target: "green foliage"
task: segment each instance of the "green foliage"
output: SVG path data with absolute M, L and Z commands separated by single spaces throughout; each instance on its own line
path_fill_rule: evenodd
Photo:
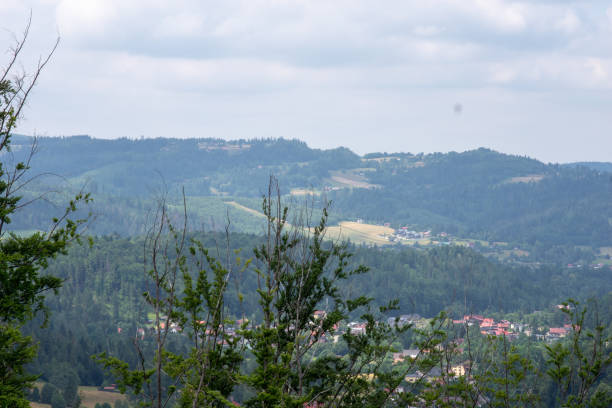
M 50 404 L 52 399 L 53 395 L 57 392 L 56 387 L 49 383 L 45 383 L 42 388 L 40 401 L 41 403 Z
M 7 407 L 11 406 L 20 407 L 26 407 L 29 405 L 25 399 L 23 393 L 26 386 L 32 383 L 37 377 L 26 373 L 24 366 L 33 359 L 36 353 L 36 346 L 32 344 L 31 337 L 23 336 L 17 327 L 7 324 L 0 325 L 0 407 Z
M 143 394 L 144 405 L 159 407 L 174 403 L 181 407 L 196 406 L 224 406 L 230 404 L 228 398 L 237 382 L 237 372 L 243 358 L 242 349 L 245 345 L 225 331 L 225 296 L 230 269 L 211 255 L 201 242 L 193 239 L 189 248 L 185 248 L 186 238 L 185 225 L 180 232 L 170 222 L 164 200 L 162 201 L 150 233 L 145 240 L 145 272 L 152 285 L 151 289 L 142 294 L 154 315 L 153 328 L 154 345 L 151 355 L 144 351 L 137 337 L 133 340 L 139 357 L 136 368 L 117 357 L 101 353 L 93 358 L 109 369 L 116 378 L 120 391 L 125 392 L 128 388 L 136 395 Z M 188 334 L 191 344 L 185 352 L 174 351 L 168 341 L 168 335 L 172 329 Z M 181 282 L 182 291 L 178 290 Z M 175 394 L 180 389 L 180 395 Z
M 30 395 L 29 399 L 34 402 L 39 402 L 40 398 L 40 392 L 38 388 L 39 387 L 34 387 Z
M 609 343 L 612 338 L 604 333 L 605 328 L 601 323 L 597 314 L 592 325 L 585 326 L 588 308 L 580 306 L 578 302 L 571 299 L 563 304 L 566 308 L 562 309 L 568 316 L 572 329 L 569 341 L 556 343 L 551 346 L 546 346 L 549 368 L 547 373 L 555 383 L 555 394 L 560 406 L 574 408 L 590 406 L 591 390 L 605 371 L 612 363 L 612 352 L 609 347 Z M 596 400 L 594 402 L 605 400 L 607 391 L 603 388 L 599 394 L 591 396 Z M 597 312 L 592 310 L 592 314 Z
M 77 393 L 80 380 L 78 376 L 72 367 L 65 363 L 59 365 L 57 368 L 49 377 L 50 382 L 56 386 L 61 393 L 66 403 L 67 404 L 72 406 L 76 402 L 78 397 Z
M 51 399 L 51 408 L 66 408 L 67 406 L 66 402 L 61 393 L 57 391 L 55 391 Z
M 118 399 L 115 403 L 113 408 L 129 408 L 129 403 L 125 401 L 119 400 Z
M 519 353 L 517 347 L 513 345 L 509 345 L 509 341 L 504 336 L 500 338 L 487 338 L 488 345 L 484 358 L 480 362 L 480 373 L 474 376 L 478 389 L 486 394 L 489 398 L 491 407 L 520 407 L 536 406 L 539 402 L 539 397 L 535 388 L 535 381 L 536 370 L 532 361 Z
M 398 376 L 384 375 L 381 367 L 385 357 L 392 349 L 392 334 L 405 329 L 394 329 L 369 310 L 371 299 L 365 296 L 347 297 L 343 290 L 348 279 L 367 273 L 367 268 L 362 265 L 351 266 L 350 261 L 352 255 L 345 244 L 324 241 L 328 211 L 324 208 L 319 223 L 313 227 L 309 226 L 308 210 L 290 226 L 287 220 L 288 208 L 283 206 L 275 179 L 271 179 L 268 195 L 264 198 L 263 208 L 268 224 L 266 240 L 254 250 L 257 292 L 262 315 L 261 323 L 242 331 L 253 352 L 255 369 L 243 379 L 254 390 L 254 395 L 244 403 L 250 407 L 274 407 L 279 406 L 300 407 L 306 404 L 320 404 L 324 406 L 381 406 L 399 382 Z M 333 355 L 315 356 L 317 342 L 340 335 L 348 348 L 344 356 Z M 366 311 L 360 316 L 365 322 L 365 333 L 338 332 L 339 324 L 358 310 Z M 392 302 L 380 312 L 396 309 L 397 302 Z M 325 312 L 315 317 L 315 311 L 322 306 Z M 384 385 L 396 384 L 385 391 Z
M 0 165 L 0 378 L 0 402 L 8 406 L 27 406 L 23 390 L 31 387 L 35 376 L 25 374 L 24 365 L 33 359 L 37 350 L 30 337 L 20 333 L 21 326 L 33 318 L 38 311 L 46 311 L 43 302 L 47 292 L 52 290 L 56 293 L 62 282 L 59 278 L 41 273 L 51 259 L 66 252 L 69 242 L 79 239 L 79 228 L 86 220 L 80 219 L 74 221 L 69 218 L 77 211 L 77 205 L 91 201 L 89 195 L 80 193 L 70 200 L 62 216 L 54 218 L 48 231 L 21 236 L 7 231 L 17 210 L 28 204 L 20 195 L 21 190 L 28 184 L 27 175 L 35 148 L 34 144 L 23 160 L 11 161 L 11 148 L 12 132 L 18 121 L 29 94 L 42 70 L 53 53 L 54 48 L 46 59 L 42 59 L 31 77 L 13 71 L 27 38 L 29 23 L 23 36 L 10 51 L 8 64 L 0 72 L 0 154 L 2 158 Z

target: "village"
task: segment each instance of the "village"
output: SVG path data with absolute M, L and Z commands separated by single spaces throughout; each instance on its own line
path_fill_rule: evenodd
M 447 321 L 455 326 L 460 325 L 468 329 L 475 328 L 482 336 L 504 337 L 509 341 L 516 340 L 521 334 L 534 340 L 550 343 L 563 338 L 570 334 L 574 329 L 571 324 L 567 323 L 559 327 L 549 327 L 541 326 L 534 328 L 525 323 L 514 322 L 504 319 L 497 321 L 493 318 L 475 314 L 464 315 L 461 319 L 454 319 Z M 332 330 L 327 333 L 317 331 L 317 322 L 321 322 L 327 316 L 327 312 L 323 310 L 316 310 L 312 317 L 313 327 L 311 337 L 321 344 L 332 342 L 337 343 L 344 332 L 348 331 L 353 335 L 365 335 L 368 327 L 366 322 L 356 320 L 347 322 L 342 321 L 333 326 Z M 389 317 L 386 322 L 391 327 L 403 328 L 407 326 L 419 328 L 427 327 L 432 318 L 423 318 L 417 314 L 405 314 L 395 317 Z M 249 326 L 249 319 L 243 318 L 223 326 L 225 333 L 231 337 L 236 336 L 239 331 Z M 142 340 L 155 332 L 155 326 L 152 320 L 148 320 L 146 326 L 136 328 L 136 337 Z M 169 334 L 180 334 L 183 330 L 178 323 L 170 321 L 168 330 Z M 160 322 L 160 330 L 166 330 L 166 318 L 162 318 Z M 562 310 L 568 306 L 556 304 L 555 309 Z M 117 327 L 117 333 L 121 334 L 125 332 L 121 327 Z M 411 356 L 410 350 L 404 350 L 400 352 Z M 458 344 L 463 343 L 463 338 L 455 339 Z M 203 327 L 207 325 L 205 321 L 198 322 Z M 211 329 L 204 329 L 205 334 L 209 334 Z

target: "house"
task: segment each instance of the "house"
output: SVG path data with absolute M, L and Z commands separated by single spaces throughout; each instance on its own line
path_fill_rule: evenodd
M 421 316 L 417 314 L 408 314 L 406 315 L 401 315 L 398 317 L 392 317 L 387 319 L 387 323 L 391 326 L 401 328 L 407 325 L 413 325 L 421 320 Z
M 144 328 L 138 328 L 137 331 L 137 337 L 140 337 L 141 340 L 143 340 L 145 336 L 145 332 Z
M 393 364 L 397 364 L 402 362 L 406 360 L 407 359 L 415 359 L 417 358 L 419 354 L 419 350 L 417 349 L 405 349 L 402 351 L 397 353 L 393 353 Z
M 313 318 L 316 320 L 323 319 L 326 317 L 326 311 L 322 310 L 316 310 L 313 314 Z
M 437 380 L 441 378 L 442 376 L 442 372 L 441 368 L 436 366 L 430 369 L 426 376 L 428 382 L 432 382 Z
M 358 335 L 365 334 L 366 332 L 366 323 L 352 322 L 351 322 L 347 325 L 350 333 L 354 335 Z
M 490 318 L 484 318 L 480 323 L 480 328 L 485 330 L 488 328 L 492 328 L 496 326 L 494 319 Z
M 550 328 L 548 332 L 545 337 L 547 341 L 554 341 L 563 338 L 568 334 L 571 329 L 571 325 L 565 325 L 570 327 L 565 327 Z
M 453 323 L 458 324 L 466 324 L 469 326 L 476 324 L 480 325 L 483 321 L 485 318 L 481 315 L 464 315 L 462 320 L 453 320 Z
M 461 364 L 459 364 L 451 366 L 450 371 L 451 372 L 454 374 L 454 377 L 461 377 L 465 376 L 466 372 L 466 368 L 465 366 Z
M 411 383 L 415 383 L 421 379 L 422 377 L 423 379 L 423 373 L 417 370 L 416 372 L 407 374 L 404 379 L 405 379 L 406 382 Z

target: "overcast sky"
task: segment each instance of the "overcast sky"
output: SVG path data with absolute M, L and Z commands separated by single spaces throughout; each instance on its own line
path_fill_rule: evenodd
M 20 33 L 32 11 L 32 33 L 22 63 L 26 71 L 60 34 L 62 43 L 39 82 L 18 132 L 27 134 L 54 135 L 88 134 L 99 138 L 134 137 L 217 137 L 227 139 L 272 137 L 299 138 L 314 147 L 346 146 L 361 154 L 374 151 L 434 152 L 459 151 L 485 146 L 504 152 L 531 156 L 547 162 L 589 161 L 612 161 L 612 1 L 403 0 L 369 1 L 353 0 L 247 1 L 159 0 L 0 0 L 0 43 L 4 49 L 11 45 L 10 32 Z

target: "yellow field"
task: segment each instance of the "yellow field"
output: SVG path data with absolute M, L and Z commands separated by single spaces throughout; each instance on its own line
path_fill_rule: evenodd
M 384 236 L 394 234 L 394 229 L 378 225 L 367 224 L 348 221 L 342 221 L 336 226 L 329 226 L 327 229 L 327 238 L 337 240 L 349 240 L 354 243 L 373 245 L 371 244 L 382 245 L 388 244 L 391 242 Z M 229 201 L 224 203 L 259 217 L 266 217 L 263 213 L 240 204 L 234 201 Z M 429 244 L 430 240 L 424 240 L 419 244 Z M 287 223 L 287 227 L 291 227 L 291 224 Z
M 327 233 L 329 238 L 334 239 L 348 240 L 349 239 L 354 243 L 375 244 L 380 245 L 389 244 L 389 242 L 385 235 L 393 234 L 394 230 L 392 228 L 376 225 L 360 223 L 348 221 L 341 221 L 338 226 L 330 226 Z
M 101 404 L 106 402 L 113 406 L 117 400 L 125 400 L 126 396 L 122 394 L 114 392 L 99 391 L 96 387 L 79 387 L 79 394 L 82 401 L 81 408 L 94 408 L 97 402 Z
M 312 195 L 317 195 L 317 196 L 321 194 L 321 192 L 317 190 L 306 189 L 302 188 L 292 188 L 290 192 L 291 195 L 299 196 Z
M 102 404 L 106 402 L 113 406 L 117 400 L 126 400 L 126 396 L 121 393 L 101 391 L 96 388 L 98 387 L 80 386 L 78 392 L 81 399 L 81 408 L 94 408 L 97 403 Z M 30 405 L 31 408 L 50 408 L 50 405 L 41 403 L 31 402 Z

